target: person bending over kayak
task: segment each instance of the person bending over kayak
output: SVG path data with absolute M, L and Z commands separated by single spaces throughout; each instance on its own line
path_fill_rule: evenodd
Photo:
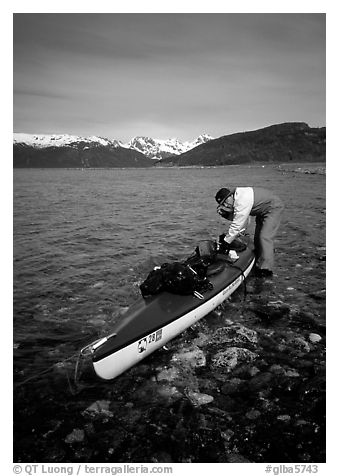
M 250 215 L 256 217 L 256 224 L 254 237 L 254 241 L 256 260 L 256 275 L 264 277 L 273 275 L 272 271 L 274 263 L 274 244 L 273 240 L 279 227 L 282 213 L 284 206 L 280 198 L 268 190 L 258 187 L 238 187 L 230 189 L 222 188 L 216 193 L 215 198 L 218 204 L 217 211 L 223 218 L 231 221 L 228 231 L 223 237 L 224 243 L 222 243 L 224 251 L 229 251 L 229 246 L 232 242 L 246 227 Z

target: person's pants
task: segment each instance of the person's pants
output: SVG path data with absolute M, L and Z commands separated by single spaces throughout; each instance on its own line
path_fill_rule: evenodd
M 258 268 L 272 270 L 274 265 L 274 242 L 273 240 L 278 230 L 280 223 L 283 210 L 283 204 L 279 202 L 276 206 L 272 206 L 271 210 L 264 215 L 256 216 L 256 225 L 254 237 L 254 241 L 256 258 L 256 264 Z

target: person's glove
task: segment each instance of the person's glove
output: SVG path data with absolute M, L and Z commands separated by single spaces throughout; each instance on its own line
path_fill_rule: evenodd
M 227 234 L 222 234 L 219 236 L 218 249 L 219 253 L 222 253 L 227 254 L 230 250 L 230 244 L 225 241 L 224 239 L 226 235 Z

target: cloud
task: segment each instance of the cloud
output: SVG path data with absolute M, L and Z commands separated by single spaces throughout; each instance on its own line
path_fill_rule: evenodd
M 27 88 L 23 89 L 14 88 L 14 96 L 25 96 L 41 98 L 50 99 L 66 99 L 70 96 L 66 94 L 59 94 L 52 91 L 47 91 L 35 90 L 31 88 Z
M 36 124 L 37 129 L 63 125 L 82 134 L 101 123 L 105 132 L 114 124 L 126 137 L 141 134 L 132 127 L 150 127 L 156 131 L 182 131 L 181 137 L 189 136 L 200 127 L 213 135 L 215 130 L 233 129 L 233 124 L 255 124 L 255 116 L 259 125 L 268 120 L 278 122 L 284 117 L 301 117 L 307 123 L 310 115 L 320 123 L 325 119 L 325 16 L 321 14 L 60 14 L 14 14 L 14 66 L 15 124 L 20 124 L 20 129 Z M 27 121 L 29 109 L 31 113 L 29 125 Z

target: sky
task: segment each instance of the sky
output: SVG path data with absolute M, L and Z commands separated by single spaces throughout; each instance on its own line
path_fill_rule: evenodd
M 140 135 L 163 139 L 175 137 L 181 140 L 192 140 L 204 132 L 216 138 L 231 133 L 257 129 L 276 123 L 302 121 L 314 127 L 325 126 L 326 58 L 326 15 L 319 13 L 237 13 L 15 13 L 13 17 L 13 112 L 14 132 L 45 134 L 60 134 L 65 133 L 86 136 L 93 135 L 125 141 Z

